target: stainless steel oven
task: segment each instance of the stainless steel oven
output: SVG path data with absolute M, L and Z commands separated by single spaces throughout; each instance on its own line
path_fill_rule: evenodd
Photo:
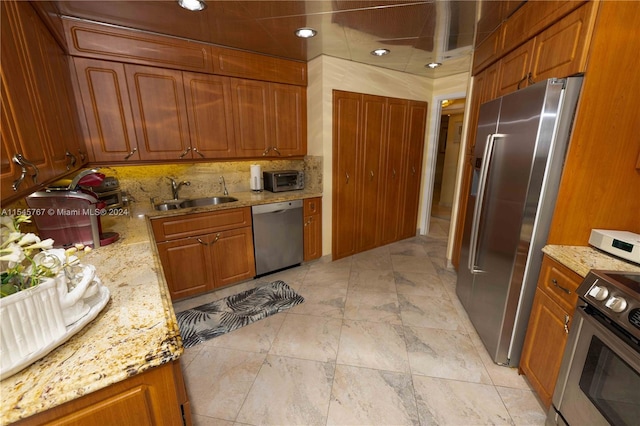
M 577 290 L 580 300 L 574 318 L 547 421 L 547 425 L 567 425 L 571 426 L 594 425 L 640 425 L 640 272 L 591 271 Z

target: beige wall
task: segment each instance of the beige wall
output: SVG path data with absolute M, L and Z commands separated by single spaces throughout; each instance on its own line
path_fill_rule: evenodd
M 444 97 L 449 94 L 461 94 L 463 98 L 466 90 L 468 75 L 464 74 L 435 80 L 428 78 L 325 56 L 321 56 L 308 63 L 307 111 L 308 117 L 308 155 L 323 156 L 323 255 L 331 254 L 332 206 L 332 93 L 334 89 L 392 97 L 425 101 L 429 103 L 429 120 L 426 133 L 425 157 L 420 206 L 420 221 L 418 225 L 422 234 L 425 230 L 426 213 L 430 207 L 433 176 L 435 168 L 435 159 L 432 166 L 430 155 L 433 129 L 437 127 L 437 120 L 433 120 L 433 105 L 435 95 Z M 435 112 L 439 115 L 440 111 L 439 105 Z

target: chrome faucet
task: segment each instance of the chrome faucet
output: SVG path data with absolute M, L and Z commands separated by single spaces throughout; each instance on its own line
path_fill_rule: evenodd
M 229 193 L 227 189 L 225 180 L 223 176 L 220 176 L 219 183 L 221 183 L 223 188 L 223 194 L 228 197 Z
M 178 201 L 179 197 L 179 191 L 182 186 L 190 186 L 190 182 L 188 181 L 176 182 L 176 180 L 170 177 L 167 177 L 170 181 L 173 199 Z

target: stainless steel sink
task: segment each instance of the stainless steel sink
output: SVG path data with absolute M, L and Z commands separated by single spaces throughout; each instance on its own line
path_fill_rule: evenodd
M 229 196 L 217 196 L 213 197 L 206 197 L 194 199 L 170 200 L 153 205 L 155 209 L 161 211 L 175 210 L 176 209 L 214 205 L 238 201 L 237 198 Z
M 207 197 L 187 200 L 180 203 L 180 208 L 197 207 L 212 205 L 215 205 L 232 202 L 238 201 L 238 199 L 234 197 L 228 196 L 218 196 L 214 197 Z

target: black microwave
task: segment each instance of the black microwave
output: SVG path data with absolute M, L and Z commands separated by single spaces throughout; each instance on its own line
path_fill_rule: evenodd
M 288 170 L 281 170 L 279 171 L 263 171 L 264 188 L 269 191 L 274 192 L 280 192 L 304 189 L 304 171 Z

